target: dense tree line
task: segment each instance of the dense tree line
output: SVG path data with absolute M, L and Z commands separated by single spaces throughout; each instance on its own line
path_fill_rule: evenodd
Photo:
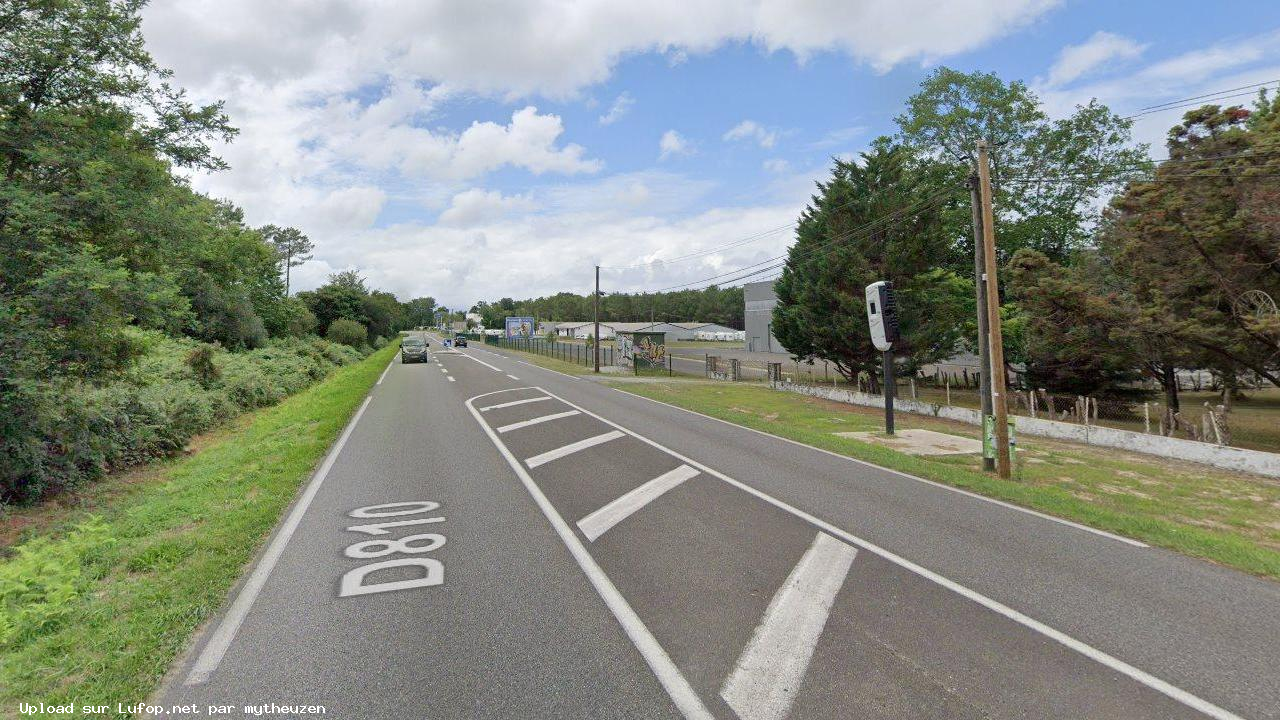
M 100 465 L 129 452 L 102 452 L 74 460 L 77 445 L 146 446 L 129 410 L 148 380 L 139 378 L 139 363 L 152 351 L 188 348 L 191 342 L 211 344 L 219 353 L 250 350 L 325 331 L 340 316 L 362 324 L 363 335 L 348 341 L 362 346 L 388 336 L 423 314 L 430 297 L 402 305 L 389 293 L 368 290 L 354 273 L 335 276 L 328 285 L 296 298 L 288 294 L 289 270 L 309 258 L 313 245 L 297 228 L 249 227 L 239 207 L 195 192 L 177 172 L 218 170 L 226 167 L 210 147 L 237 134 L 220 103 L 200 106 L 189 101 L 145 50 L 139 15 L 144 0 L 16 0 L 0 5 L 0 307 L 0 500 L 33 495 L 31 488 L 101 471 Z M 343 357 L 293 344 L 298 358 Z M 98 415 L 66 416 L 64 409 L 95 407 Z M 118 400 L 103 401 L 103 389 L 114 382 L 130 386 L 108 394 Z M 172 420 L 173 407 L 153 413 L 189 428 L 203 425 Z M 199 376 L 203 352 L 193 354 L 192 380 Z M 226 400 L 238 407 L 255 406 L 256 400 Z M 279 387 L 298 388 L 295 378 L 282 378 Z M 256 356 L 269 365 L 279 354 Z
M 600 298 L 601 321 L 628 322 L 664 321 L 669 322 L 698 321 L 716 323 L 737 329 L 744 328 L 744 303 L 742 287 L 713 287 L 658 293 L 607 293 Z M 503 298 L 493 302 L 481 301 L 470 310 L 481 315 L 484 326 L 488 328 L 502 328 L 505 316 L 534 316 L 540 321 L 584 321 L 594 319 L 592 296 L 563 292 L 552 296 L 521 300 Z
M 909 369 L 976 346 L 970 182 L 978 139 L 993 143 L 993 192 L 1007 363 L 1019 365 L 1028 384 L 1055 392 L 1122 396 L 1142 393 L 1138 381 L 1147 378 L 1164 388 L 1169 408 L 1178 408 L 1176 371 L 1207 368 L 1219 377 L 1228 399 L 1243 375 L 1280 385 L 1280 319 L 1273 301 L 1280 296 L 1280 101 L 1262 95 L 1254 108 L 1207 106 L 1187 113 L 1168 136 L 1169 161 L 1155 168 L 1144 146 L 1131 146 L 1128 122 L 1094 101 L 1061 120 L 1050 120 L 1025 85 L 982 73 L 964 74 L 944 68 L 934 72 L 908 101 L 896 136 L 880 138 L 855 161 L 838 160 L 799 220 L 796 239 L 779 282 L 773 329 L 797 356 L 830 360 L 847 375 L 877 372 L 878 355 L 867 337 L 861 288 L 875 280 L 892 279 L 900 291 L 904 336 L 900 350 Z

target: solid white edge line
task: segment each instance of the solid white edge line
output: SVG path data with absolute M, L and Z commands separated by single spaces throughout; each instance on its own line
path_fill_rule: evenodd
M 381 375 L 375 385 L 381 385 L 383 381 L 386 377 L 395 362 L 394 356 L 393 358 L 388 364 Z
M 548 395 L 538 397 L 497 404 L 479 408 L 480 412 L 486 412 L 492 410 L 521 405 L 529 403 L 552 400 Z
M 524 461 L 528 468 L 532 469 L 575 453 L 625 436 L 627 432 L 615 430 L 571 443 L 528 458 Z
M 857 553 L 857 548 L 819 531 L 810 546 L 774 595 L 750 641 L 739 657 L 732 672 L 721 687 L 720 695 L 742 720 L 785 720 L 799 691 L 816 647 L 834 604 Z
M 240 627 L 302 518 L 372 398 L 367 397 L 352 418 L 297 502 L 289 516 L 280 528 L 211 637 L 205 645 L 184 682 L 188 686 L 204 683 L 218 667 Z
M 720 479 L 812 524 L 816 527 L 851 544 L 867 550 L 886 560 L 948 589 L 1050 639 L 1183 704 L 1218 720 L 1244 720 L 1239 716 L 1215 705 L 1005 605 L 919 565 L 871 542 L 854 535 L 771 496 L 753 487 L 719 472 L 567 400 L 543 388 L 537 389 L 592 417 L 715 477 Z
M 481 360 L 475 357 L 470 353 L 459 353 L 459 354 L 485 366 L 497 372 L 502 372 L 501 369 L 491 364 Z
M 567 417 L 580 415 L 580 411 L 572 410 L 563 412 L 551 414 L 503 426 L 496 429 L 499 434 L 504 434 L 511 431 L 544 423 Z
M 698 470 L 683 464 L 676 468 L 648 481 L 617 498 L 579 520 L 577 526 L 591 543 L 610 529 L 670 490 L 699 474 Z
M 557 512 L 525 469 L 474 407 L 473 402 L 494 392 L 468 399 L 465 404 L 475 419 L 521 481 L 588 579 L 647 663 L 680 712 L 689 720 L 713 720 L 713 717 L 671 659 L 629 604 L 594 560 L 566 522 Z
M 1136 547 L 1143 548 L 1150 547 L 1146 543 L 1034 510 L 966 490 L 852 457 L 753 428 L 665 402 L 633 393 L 620 388 L 612 388 L 618 392 L 636 398 L 661 405 L 801 447 L 820 452 L 836 458 L 873 468 L 948 491 L 964 495 L 978 500 L 1037 517 Z

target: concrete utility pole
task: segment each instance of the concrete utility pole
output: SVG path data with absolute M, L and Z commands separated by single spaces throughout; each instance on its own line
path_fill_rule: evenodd
M 978 339 L 979 368 L 989 368 L 989 352 L 987 311 L 987 294 L 985 278 L 985 265 L 984 238 L 979 178 L 976 171 L 970 175 L 971 198 L 975 249 L 974 260 L 974 270 Z M 992 404 L 990 384 L 990 372 L 983 370 L 979 374 L 981 416 L 985 418 L 992 415 Z M 994 471 L 996 467 L 995 459 L 984 454 L 982 461 L 984 471 Z
M 978 168 L 980 184 L 986 280 L 989 289 L 987 307 L 989 339 L 989 363 L 987 367 L 990 376 L 991 396 L 995 425 L 994 430 L 997 472 L 1002 479 L 1007 479 L 1011 476 L 1007 407 L 998 286 L 994 226 L 988 147 L 987 141 L 978 141 Z
M 595 267 L 595 292 L 593 297 L 594 305 L 594 341 L 593 345 L 594 363 L 594 373 L 600 373 L 600 328 L 599 309 L 600 287 L 600 268 L 597 264 Z

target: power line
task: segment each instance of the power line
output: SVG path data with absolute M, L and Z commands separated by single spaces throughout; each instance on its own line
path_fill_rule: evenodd
M 1248 91 L 1231 94 L 1225 94 L 1215 97 L 1201 96 L 1209 99 L 1196 101 L 1174 101 L 1164 106 L 1158 106 L 1126 116 L 1122 119 L 1129 120 L 1171 110 L 1199 107 L 1209 103 L 1236 98 L 1256 95 L 1254 91 Z M 1270 81 L 1259 85 L 1268 85 L 1273 82 L 1280 82 L 1280 81 Z M 1224 94 L 1232 91 L 1220 91 Z
M 1138 112 L 1142 112 L 1150 110 L 1156 110 L 1168 105 L 1178 104 L 1222 94 L 1257 88 L 1274 83 L 1280 83 L 1280 79 L 1275 79 L 1228 89 L 1221 90 L 1200 95 L 1176 100 L 1168 101 L 1145 107 L 1139 109 Z
M 852 239 L 861 234 L 869 233 L 888 223 L 893 222 L 901 216 L 920 210 L 947 194 L 955 191 L 955 188 L 945 188 L 909 205 L 856 228 L 845 231 L 830 238 L 822 243 L 794 253 L 790 252 L 739 268 L 735 270 L 653 291 L 655 293 L 667 292 L 717 280 L 748 271 L 754 271 L 740 277 L 730 278 L 722 282 L 733 282 L 756 274 L 783 267 L 787 261 L 805 258 L 815 253 L 828 249 L 838 242 Z M 843 207 L 850 203 L 845 203 L 835 208 Z

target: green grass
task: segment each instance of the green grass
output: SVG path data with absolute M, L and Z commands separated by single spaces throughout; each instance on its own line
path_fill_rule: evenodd
M 838 437 L 833 433 L 882 430 L 883 412 L 773 390 L 757 385 L 721 383 L 616 383 L 618 388 L 786 438 L 968 490 L 1273 579 L 1280 579 L 1280 482 L 1189 463 L 1181 463 L 1135 454 L 1021 436 L 1014 480 L 1005 481 L 982 471 L 977 456 L 920 457 L 907 455 L 870 442 Z M 976 437 L 976 427 L 899 413 L 898 428 L 920 428 Z
M 0 565 L 0 709 L 16 717 L 19 701 L 114 705 L 146 700 L 195 630 L 215 613 L 283 512 L 398 349 L 394 343 L 359 362 L 334 371 L 327 379 L 275 406 L 247 415 L 205 440 L 197 453 L 103 480 L 101 485 L 117 485 L 113 491 L 99 490 L 87 507 L 62 511 L 55 522 L 35 525 Z

